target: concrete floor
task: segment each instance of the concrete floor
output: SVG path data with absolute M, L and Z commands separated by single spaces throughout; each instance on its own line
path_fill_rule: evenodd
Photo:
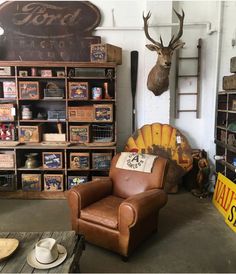
M 236 273 L 236 234 L 224 223 L 224 219 L 212 204 L 211 198 L 199 199 L 186 192 L 182 191 L 177 194 L 169 195 L 169 200 L 167 204 L 160 212 L 159 227 L 159 232 L 151 237 L 141 245 L 126 263 L 121 260 L 120 256 L 98 247 L 88 244 L 82 256 L 80 265 L 82 272 L 117 273 L 139 273 L 143 272 L 168 273 L 178 272 L 187 273 L 220 273 Z M 70 230 L 69 211 L 66 200 L 0 200 L 0 231 L 45 231 Z

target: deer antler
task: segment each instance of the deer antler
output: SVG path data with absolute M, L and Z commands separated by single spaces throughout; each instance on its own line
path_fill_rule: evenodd
M 147 39 L 151 41 L 154 44 L 162 48 L 163 46 L 163 42 L 161 37 L 160 35 L 160 39 L 161 43 L 158 42 L 151 38 L 148 31 L 148 21 L 151 16 L 150 10 L 145 18 L 144 14 L 143 12 L 144 27 L 144 31 Z
M 185 14 L 183 10 L 182 11 L 182 15 L 181 15 L 174 9 L 175 14 L 176 14 L 179 19 L 180 23 L 179 22 L 180 27 L 179 25 L 179 31 L 176 37 L 174 39 L 174 34 L 172 37 L 169 43 L 168 47 L 172 47 L 170 48 L 175 49 L 179 44 L 179 40 L 183 33 L 183 23 Z

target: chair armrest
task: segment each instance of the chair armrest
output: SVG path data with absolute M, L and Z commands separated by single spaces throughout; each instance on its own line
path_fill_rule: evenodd
M 111 194 L 112 190 L 112 180 L 109 178 L 106 179 L 96 180 L 88 182 L 84 184 L 81 184 L 72 188 L 72 189 L 68 191 L 67 198 L 71 212 L 75 219 L 80 217 L 80 210 L 85 207 Z
M 156 211 L 156 212 L 165 205 L 168 199 L 168 197 L 164 190 L 158 189 L 154 189 L 156 190 L 149 190 L 138 194 L 128 198 L 122 202 L 119 208 L 119 230 L 127 229 L 128 226 L 129 228 L 133 226 L 138 222 L 144 219 L 149 215 Z

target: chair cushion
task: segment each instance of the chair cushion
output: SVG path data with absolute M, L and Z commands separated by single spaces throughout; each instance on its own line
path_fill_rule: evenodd
M 116 229 L 118 228 L 118 210 L 120 205 L 124 200 L 122 198 L 110 195 L 90 205 L 89 206 L 82 209 L 81 212 L 80 218 L 87 221 L 105 226 L 109 228 Z

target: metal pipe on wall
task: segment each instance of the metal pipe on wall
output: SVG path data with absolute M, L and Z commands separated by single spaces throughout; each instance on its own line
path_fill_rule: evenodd
M 105 26 L 101 26 L 103 27 L 98 27 L 94 30 L 103 31 L 111 31 L 109 30 L 116 31 L 143 31 L 144 28 L 143 27 L 133 26 L 127 27 Z M 188 27 L 195 26 L 206 26 L 206 33 L 210 35 L 217 31 L 214 28 L 213 30 L 210 22 L 196 22 L 194 23 L 184 23 L 184 26 Z M 180 25 L 177 23 L 164 23 L 166 24 L 162 24 L 150 25 L 149 28 L 164 27 L 171 27 Z

